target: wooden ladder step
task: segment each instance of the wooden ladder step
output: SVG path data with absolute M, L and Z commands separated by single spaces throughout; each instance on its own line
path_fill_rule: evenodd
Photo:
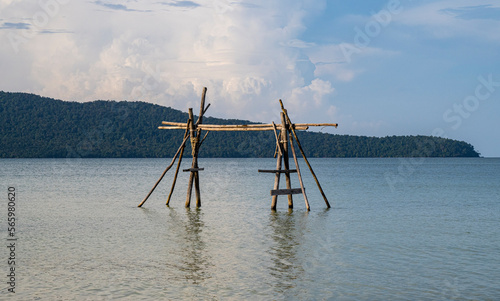
M 191 168 L 187 169 L 183 169 L 183 172 L 191 172 L 198 171 L 202 171 L 205 169 L 203 168 Z
M 296 173 L 297 171 L 296 169 L 286 170 L 263 170 L 259 169 L 258 172 L 265 173 Z
M 302 193 L 302 189 L 300 188 L 297 188 L 293 189 L 285 189 L 271 190 L 270 192 L 271 196 L 278 195 L 287 195 L 296 194 L 300 194 Z

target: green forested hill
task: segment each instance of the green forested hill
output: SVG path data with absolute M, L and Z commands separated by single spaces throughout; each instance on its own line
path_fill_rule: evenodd
M 69 102 L 47 98 L 25 93 L 10 93 L 0 91 L 0 158 L 27 158 L 106 157 L 168 157 L 173 155 L 182 141 L 183 130 L 157 130 L 162 120 L 186 122 L 188 114 L 171 108 L 142 102 L 97 101 L 85 103 Z M 298 134 L 307 155 L 311 157 L 479 157 L 471 144 L 454 140 L 423 136 L 395 136 L 383 138 L 328 134 L 300 131 Z M 270 132 L 211 132 L 200 150 L 200 157 L 273 157 L 275 146 L 274 134 Z M 209 118 L 204 118 L 204 123 L 227 124 L 250 123 L 249 121 Z

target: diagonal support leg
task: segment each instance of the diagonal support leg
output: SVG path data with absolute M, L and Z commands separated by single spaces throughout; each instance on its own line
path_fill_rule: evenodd
M 167 172 L 173 165 L 174 164 L 176 159 L 179 154 L 179 153 L 184 146 L 186 142 L 188 137 L 185 137 L 181 145 L 174 156 L 170 164 L 164 171 L 157 182 L 155 184 L 148 194 L 144 199 L 138 206 L 138 207 L 142 207 L 143 205 L 147 200 L 156 188 L 163 178 Z
M 303 196 L 304 196 L 305 204 L 308 211 L 310 211 L 310 206 L 308 200 L 303 183 L 300 170 L 299 167 L 297 157 L 294 149 L 292 133 L 289 133 L 290 142 L 290 146 L 293 156 L 296 168 L 299 181 Z
M 288 144 L 288 129 L 286 121 L 283 113 L 281 113 L 282 128 L 281 135 L 282 150 L 283 154 L 284 169 L 288 171 L 289 169 L 289 165 Z M 290 173 L 286 172 L 285 175 L 286 185 L 287 189 L 291 189 L 291 184 Z M 288 194 L 288 205 L 289 209 L 293 209 L 293 199 L 292 194 Z
M 275 180 L 273 189 L 275 190 L 279 189 L 280 176 L 280 172 L 276 172 Z M 281 170 L 282 164 L 282 157 L 281 153 L 278 153 L 277 158 L 276 170 Z M 272 198 L 272 204 L 271 208 L 272 210 L 276 210 L 278 195 L 273 195 Z
M 185 148 L 185 144 L 183 144 L 179 157 L 179 158 L 175 173 L 171 189 L 167 199 L 166 206 L 169 206 L 170 201 L 175 187 L 177 178 L 181 164 Z M 189 137 L 189 128 L 190 122 L 192 122 L 193 121 L 189 119 L 187 123 L 187 127 L 184 135 L 184 139 L 188 139 L 186 138 Z

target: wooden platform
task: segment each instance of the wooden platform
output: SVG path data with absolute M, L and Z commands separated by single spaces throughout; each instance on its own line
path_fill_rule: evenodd
M 205 169 L 203 168 L 191 168 L 187 169 L 183 169 L 183 172 L 191 172 L 198 171 L 202 171 Z
M 270 193 L 271 196 L 280 195 L 285 195 L 300 194 L 302 193 L 302 189 L 300 188 L 295 188 L 293 189 L 283 189 L 271 190 Z
M 259 169 L 258 172 L 265 173 L 297 173 L 297 170 L 296 169 L 288 170 L 265 170 Z

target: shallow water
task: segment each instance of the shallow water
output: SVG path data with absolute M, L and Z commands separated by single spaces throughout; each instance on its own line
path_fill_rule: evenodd
M 279 197 L 277 212 L 271 211 L 269 191 L 274 183 L 274 174 L 258 174 L 257 169 L 274 169 L 275 159 L 200 159 L 202 202 L 201 209 L 184 207 L 188 174 L 180 173 L 170 208 L 165 206 L 173 175 L 170 171 L 142 209 L 136 207 L 155 183 L 171 159 L 0 159 L 1 169 L 0 183 L 6 197 L 9 185 L 16 188 L 16 297 L 20 300 L 144 300 L 161 299 L 214 300 L 224 299 L 235 300 L 305 299 L 316 300 L 496 300 L 500 294 L 500 159 L 310 159 L 333 208 L 328 210 L 305 164 L 300 162 L 311 210 L 307 213 L 302 195 L 294 195 L 294 211 L 288 211 L 286 197 Z M 2 207 L 1 231 L 7 246 L 7 204 Z M 8 273 L 8 249 L 4 247 L 0 255 L 2 274 Z M 8 295 L 5 276 L 0 296 Z M 296 175 L 292 173 L 292 187 L 298 187 Z

